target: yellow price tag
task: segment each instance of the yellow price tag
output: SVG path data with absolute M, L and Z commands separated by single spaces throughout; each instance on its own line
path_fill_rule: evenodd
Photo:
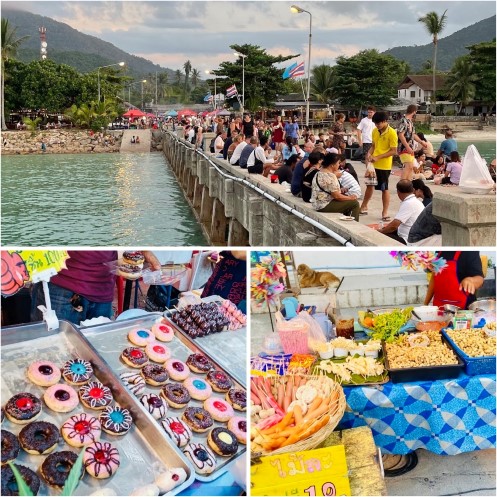
M 18 252 L 25 264 L 31 278 L 36 274 L 49 269 L 53 269 L 57 272 L 66 267 L 65 262 L 68 257 L 69 257 L 67 251 L 62 250 L 22 250 Z

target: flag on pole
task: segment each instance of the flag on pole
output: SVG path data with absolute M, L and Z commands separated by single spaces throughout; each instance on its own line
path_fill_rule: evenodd
M 213 96 L 209 91 L 206 96 L 204 98 L 204 102 L 212 102 L 213 100 Z
M 227 88 L 226 93 L 226 97 L 229 98 L 233 97 L 234 96 L 238 95 L 237 88 L 236 90 L 236 85 L 232 85 L 231 87 Z
M 305 67 L 304 62 L 301 62 L 301 63 L 291 70 L 290 71 L 289 76 L 291 79 L 306 75 L 305 74 Z
M 290 66 L 286 68 L 282 76 L 283 79 L 286 79 L 290 78 L 290 72 L 297 67 L 297 63 L 295 63 Z

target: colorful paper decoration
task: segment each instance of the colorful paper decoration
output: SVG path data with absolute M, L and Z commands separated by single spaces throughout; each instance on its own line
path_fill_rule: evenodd
M 440 273 L 448 265 L 444 258 L 439 256 L 437 252 L 429 251 L 390 251 L 389 254 L 395 259 L 396 259 L 401 266 L 409 270 L 416 270 L 420 269 L 426 271 L 436 274 Z
M 276 296 L 285 290 L 285 285 L 279 281 L 286 276 L 286 270 L 282 261 L 277 252 L 271 252 L 270 255 L 260 257 L 260 262 L 251 271 L 251 298 L 259 307 L 266 301 L 268 305 L 275 303 Z

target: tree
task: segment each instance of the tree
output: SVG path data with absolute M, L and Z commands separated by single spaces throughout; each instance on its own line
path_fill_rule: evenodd
M 5 82 L 6 76 L 5 72 L 6 66 L 6 62 L 15 58 L 19 47 L 28 37 L 28 35 L 17 39 L 16 28 L 11 25 L 7 19 L 1 18 L 1 66 L 0 83 L 1 87 L 0 91 L 1 93 L 0 97 L 1 113 L 1 130 L 7 130 L 5 119 Z
M 474 98 L 476 91 L 475 83 L 478 79 L 478 77 L 474 72 L 470 57 L 468 56 L 464 56 L 456 59 L 454 65 L 448 75 L 445 84 L 450 99 L 459 102 L 459 106 L 458 113 L 460 113 L 463 106 L 465 106 Z
M 181 82 L 181 72 L 179 69 L 175 71 L 175 85 L 180 86 Z
M 331 66 L 324 64 L 312 67 L 311 76 L 311 84 L 310 88 L 312 97 L 319 102 L 327 103 L 334 98 L 334 86 L 335 80 L 333 68 Z
M 192 68 L 191 63 L 188 59 L 184 64 L 183 67 L 185 71 L 185 82 L 184 89 L 185 87 L 185 92 L 188 93 L 189 87 L 189 76 Z
M 275 64 L 289 60 L 299 56 L 299 54 L 286 56 L 272 56 L 259 46 L 250 44 L 238 45 L 236 44 L 229 47 L 234 51 L 246 55 L 244 66 L 245 66 L 245 107 L 253 112 L 260 106 L 270 107 L 276 99 L 278 94 L 283 93 L 285 86 L 282 77 L 284 69 L 279 69 L 273 66 Z M 222 81 L 218 80 L 217 86 L 218 92 L 235 84 L 241 94 L 243 71 L 242 58 L 239 56 L 235 62 L 225 61 L 220 64 L 220 69 L 212 72 L 218 76 L 226 76 Z
M 418 19 L 418 21 L 424 24 L 427 31 L 432 36 L 433 48 L 432 75 L 433 91 L 432 96 L 433 94 L 432 102 L 435 109 L 436 107 L 436 71 L 437 59 L 438 39 L 440 34 L 445 27 L 447 20 L 446 9 L 440 18 L 436 12 L 432 11 L 428 13 L 424 16 Z
M 196 88 L 199 83 L 201 74 L 199 70 L 197 69 L 193 69 L 191 75 L 191 80 L 193 88 Z
M 362 51 L 354 56 L 348 58 L 344 56 L 338 57 L 334 69 L 335 79 L 334 88 L 336 97 L 342 104 L 357 107 L 367 104 L 379 106 L 385 106 L 390 104 L 393 98 L 397 97 L 397 87 L 399 83 L 409 71 L 409 67 L 407 63 L 400 61 L 389 55 L 380 54 L 376 49 Z
M 491 42 L 484 42 L 467 47 L 469 50 L 469 57 L 472 63 L 472 68 L 474 73 L 477 77 L 478 84 L 476 86 L 475 99 L 495 104 L 496 94 L 496 43 L 495 39 Z

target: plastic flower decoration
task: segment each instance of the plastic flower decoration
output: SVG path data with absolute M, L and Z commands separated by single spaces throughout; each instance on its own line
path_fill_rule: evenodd
M 259 262 L 251 271 L 251 298 L 259 307 L 265 302 L 268 304 L 274 304 L 277 296 L 285 290 L 285 286 L 279 281 L 286 276 L 286 270 L 280 258 L 277 253 L 273 252 L 270 255 L 261 257 Z
M 419 269 L 437 274 L 447 267 L 447 261 L 436 252 L 428 251 L 390 251 L 389 254 L 403 267 L 409 270 L 417 270 Z

